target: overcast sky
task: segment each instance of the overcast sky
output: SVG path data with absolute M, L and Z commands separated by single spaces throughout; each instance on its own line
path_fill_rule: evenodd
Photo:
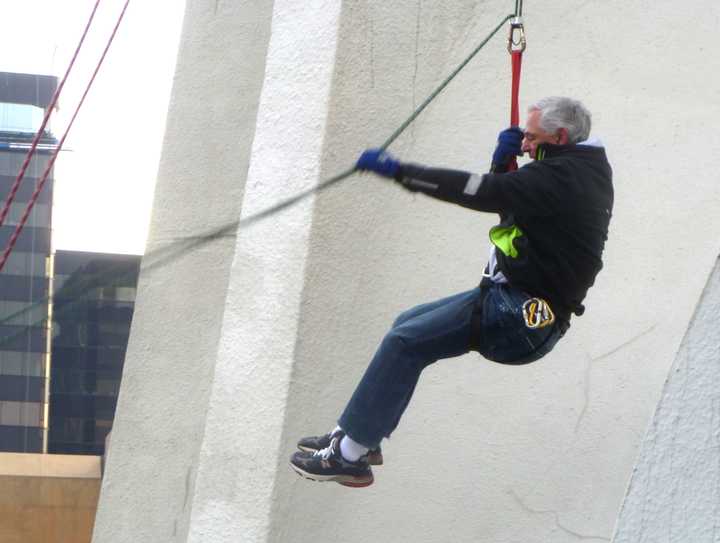
M 127 13 L 94 85 L 74 125 L 55 168 L 55 194 L 53 214 L 53 240 L 55 249 L 63 249 L 141 254 L 144 249 L 155 181 L 185 4 L 184 0 L 131 0 Z M 1 0 L 0 5 L 0 51 L 0 71 L 63 75 L 96 0 Z M 91 30 L 60 98 L 60 110 L 52 114 L 51 129 L 59 139 L 100 56 L 125 0 L 102 0 Z

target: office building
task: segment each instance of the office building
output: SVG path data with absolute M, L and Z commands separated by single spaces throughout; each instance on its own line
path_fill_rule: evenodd
M 0 274 L 0 451 L 15 452 L 44 452 L 47 444 L 47 424 L 49 348 L 48 326 L 49 260 L 51 249 L 51 219 L 53 182 L 51 173 L 6 265 Z M 41 125 L 46 110 L 56 89 L 56 77 L 0 72 L 0 197 L 4 204 L 34 138 Z M 4 251 L 46 167 L 57 142 L 49 132 L 45 131 L 4 223 L 0 228 L 0 254 Z
M 50 400 L 50 424 L 48 453 L 103 455 L 106 437 L 112 426 L 132 318 L 141 256 L 131 255 L 103 254 L 71 251 L 57 251 L 54 256 L 51 383 Z

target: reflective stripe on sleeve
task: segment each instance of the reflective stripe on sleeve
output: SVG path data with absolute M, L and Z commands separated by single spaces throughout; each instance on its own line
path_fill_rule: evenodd
M 411 178 L 407 178 L 402 182 L 408 187 L 419 190 L 435 191 L 439 188 L 439 184 L 427 182 L 416 179 Z
M 472 196 L 476 195 L 483 181 L 483 177 L 476 174 L 472 174 L 469 178 L 465 188 L 463 192 L 464 194 Z

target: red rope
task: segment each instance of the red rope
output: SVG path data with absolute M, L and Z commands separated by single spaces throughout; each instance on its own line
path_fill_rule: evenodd
M 87 86 L 64 133 L 52 155 L 40 179 L 23 215 L 19 223 L 16 227 L 0 260 L 0 272 L 2 270 L 9 257 L 26 222 L 33 207 L 37 200 L 51 170 L 68 134 L 101 67 L 127 9 L 130 0 L 126 0 L 125 4 L 99 61 Z
M 17 192 L 28 167 L 31 159 L 35 152 L 37 145 L 43 134 L 52 112 L 55 107 L 67 79 L 72 69 L 81 49 L 101 0 L 97 0 L 91 13 L 77 47 L 65 74 L 56 90 L 50 103 L 47 108 L 41 125 L 34 137 L 30 148 L 25 158 L 20 170 L 12 187 L 0 214 L 0 226 L 2 226 L 8 214 Z
M 519 126 L 519 92 L 522 56 L 522 50 L 511 51 L 512 73 L 511 108 L 511 119 L 510 123 L 512 127 Z M 513 157 L 508 167 L 508 171 L 512 171 L 517 170 L 517 162 L 516 157 Z
M 519 126 L 519 94 L 520 78 L 522 58 L 522 51 L 514 51 L 511 53 L 512 67 L 512 87 L 511 110 L 511 126 Z

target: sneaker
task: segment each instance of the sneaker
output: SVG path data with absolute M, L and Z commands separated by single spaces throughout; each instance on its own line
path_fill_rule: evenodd
M 344 459 L 340 452 L 340 441 L 344 434 L 337 432 L 333 436 L 328 447 L 314 452 L 306 451 L 298 451 L 291 456 L 290 463 L 291 468 L 301 476 L 316 481 L 333 481 L 345 486 L 354 487 L 365 487 L 371 485 L 374 479 L 367 455 L 363 456 L 356 462 L 351 462 Z
M 333 433 L 329 433 L 324 435 L 307 437 L 300 439 L 297 445 L 299 450 L 307 452 L 313 452 L 324 449 L 330 446 L 331 441 L 333 437 L 343 432 L 339 430 Z M 370 450 L 367 455 L 369 464 L 375 466 L 383 464 L 383 458 L 381 448 L 377 446 L 377 448 Z

